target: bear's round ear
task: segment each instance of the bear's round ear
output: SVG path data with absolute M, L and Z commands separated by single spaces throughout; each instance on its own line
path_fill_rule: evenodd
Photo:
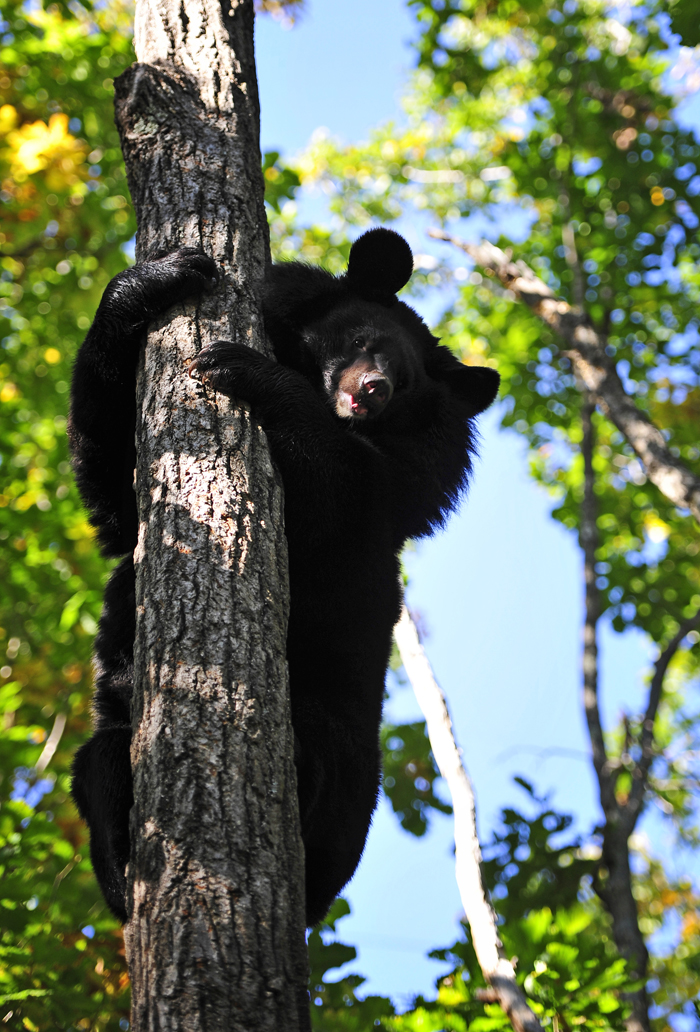
M 410 247 L 404 238 L 394 231 L 384 228 L 377 228 L 364 233 L 352 246 L 348 262 L 347 277 L 350 287 L 363 297 L 373 300 L 389 299 L 399 291 L 410 279 L 413 269 L 413 257 Z

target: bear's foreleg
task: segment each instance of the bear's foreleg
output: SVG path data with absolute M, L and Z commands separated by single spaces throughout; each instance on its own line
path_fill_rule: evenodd
M 98 534 L 105 556 L 119 556 L 133 550 L 136 542 L 137 520 L 133 481 L 135 461 L 134 429 L 135 423 L 135 375 L 140 347 L 148 324 L 178 301 L 200 294 L 216 282 L 217 267 L 212 259 L 191 249 L 182 249 L 163 258 L 138 265 L 117 275 L 107 286 L 92 325 L 77 355 L 73 374 L 68 432 L 77 484 Z

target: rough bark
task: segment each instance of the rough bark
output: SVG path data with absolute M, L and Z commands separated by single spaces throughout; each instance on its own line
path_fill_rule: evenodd
M 582 450 L 584 462 L 584 494 L 581 507 L 580 540 L 584 560 L 585 612 L 583 640 L 583 686 L 584 706 L 604 817 L 602 859 L 604 879 L 599 878 L 596 887 L 612 918 L 614 940 L 621 955 L 627 960 L 630 974 L 644 983 L 637 991 L 625 995 L 632 1011 L 626 1022 L 627 1032 L 650 1032 L 647 995 L 645 985 L 648 961 L 648 953 L 638 922 L 636 903 L 633 896 L 628 841 L 638 814 L 630 826 L 624 803 L 619 803 L 615 792 L 616 780 L 607 755 L 599 709 L 598 682 L 597 624 L 600 616 L 600 602 L 595 573 L 596 553 L 599 543 L 593 460 L 595 438 L 592 417 L 595 407 L 594 399 L 587 393 L 582 410 Z
M 133 766 L 136 801 L 131 816 L 132 849 L 129 878 L 132 911 L 125 935 L 132 983 L 132 1028 L 168 1032 L 274 1032 L 309 1028 L 304 932 L 303 853 L 299 832 L 285 656 L 288 589 L 281 486 L 271 466 L 264 435 L 247 414 L 185 375 L 200 345 L 223 336 L 263 350 L 259 295 L 269 254 L 258 138 L 259 111 L 253 59 L 253 0 L 138 0 L 136 15 L 136 64 L 116 82 L 116 112 L 138 224 L 137 259 L 181 245 L 200 246 L 222 265 L 220 288 L 197 304 L 184 303 L 151 329 L 139 378 L 137 409 L 139 543 L 135 553 L 137 584 Z
M 477 245 L 460 241 L 441 231 L 433 230 L 429 235 L 454 244 L 467 253 L 488 274 L 494 276 L 520 300 L 527 304 L 564 342 L 575 372 L 587 390 L 591 391 L 606 414 L 626 438 L 643 465 L 649 478 L 674 505 L 687 510 L 700 522 L 700 479 L 672 454 L 661 431 L 625 392 L 614 364 L 605 353 L 605 342 L 592 326 L 585 312 L 576 309 L 560 298 L 521 261 L 512 262 L 507 254 L 487 241 Z
M 499 935 L 494 912 L 488 900 L 481 876 L 481 852 L 477 834 L 474 795 L 470 779 L 461 759 L 461 752 L 456 743 L 446 700 L 434 676 L 428 659 L 420 643 L 416 627 L 407 609 L 403 607 L 401 618 L 393 631 L 403 664 L 425 717 L 432 751 L 441 774 L 447 782 L 453 802 L 457 881 L 480 967 L 490 988 L 478 994 L 486 1002 L 497 1002 L 507 1015 L 515 1032 L 541 1032 L 542 1026 L 530 1008 L 522 990 L 516 981 L 513 965 L 505 955 Z

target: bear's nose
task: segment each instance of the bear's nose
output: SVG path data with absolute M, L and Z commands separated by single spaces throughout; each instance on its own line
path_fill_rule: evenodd
M 360 395 L 361 394 L 366 405 L 370 412 L 376 414 L 382 410 L 390 400 L 393 393 L 393 387 L 389 379 L 381 374 L 370 372 L 362 378 Z
M 389 377 L 377 367 L 369 356 L 365 356 L 363 359 L 350 365 L 342 372 L 335 395 L 335 404 L 338 415 L 355 419 L 362 419 L 379 414 L 393 396 L 393 385 Z

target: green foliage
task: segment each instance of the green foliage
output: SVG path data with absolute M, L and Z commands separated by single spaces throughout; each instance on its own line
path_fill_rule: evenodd
M 501 923 L 500 933 L 508 956 L 518 956 L 518 974 L 535 1014 L 563 1026 L 622 1030 L 625 1012 L 618 993 L 630 985 L 611 939 L 608 919 L 589 888 L 595 861 L 584 854 L 579 839 L 560 841 L 572 822 L 570 817 L 552 810 L 545 799 L 537 799 L 528 783 L 518 779 L 538 808 L 533 818 L 513 808 L 502 811 L 502 826 L 485 849 L 484 878 Z M 510 1024 L 497 1006 L 480 1004 L 475 998 L 475 990 L 485 985 L 477 964 L 469 930 L 465 926 L 463 939 L 448 950 L 438 951 L 431 955 L 456 962 L 455 969 L 438 983 L 438 1000 L 423 1004 L 424 1011 L 438 1015 L 459 1014 L 465 1021 L 444 1028 L 507 1029 Z M 400 1023 L 393 1027 L 404 1030 Z
M 671 30 L 680 36 L 682 44 L 689 47 L 696 47 L 700 42 L 700 26 L 697 16 L 697 12 L 691 0 L 673 0 L 669 3 Z
M 280 156 L 278 152 L 270 151 L 263 156 L 263 174 L 265 182 L 265 200 L 274 215 L 281 215 L 283 201 L 292 201 L 300 185 L 300 178 L 296 172 L 280 161 Z
M 347 974 L 337 980 L 326 980 L 327 971 L 342 967 L 356 958 L 356 949 L 330 937 L 335 935 L 337 922 L 350 913 L 350 907 L 344 899 L 338 898 L 325 920 L 311 932 L 308 939 L 312 1025 L 315 1032 L 367 1032 L 374 1027 L 386 1028 L 382 1019 L 394 1014 L 394 1009 L 390 1000 L 376 996 L 368 996 L 363 999 L 357 998 L 356 991 L 366 979 L 362 975 Z
M 65 431 L 70 365 L 107 280 L 128 263 L 120 245 L 136 231 L 112 111 L 112 80 L 132 62 L 129 9 L 118 4 L 92 12 L 78 5 L 41 7 L 3 0 L 0 10 L 3 21 L 0 82 L 0 173 L 4 213 L 0 241 L 0 556 L 0 718 L 4 728 L 0 765 L 0 864 L 1 870 L 0 1007 L 6 1027 L 16 1029 L 116 1029 L 129 1012 L 128 987 L 121 931 L 101 900 L 89 864 L 86 836 L 68 796 L 71 754 L 89 732 L 90 657 L 107 566 L 100 558 L 70 476 Z
M 128 1015 L 129 997 L 121 933 L 101 900 L 87 856 L 77 850 L 78 828 L 46 809 L 38 812 L 21 800 L 3 801 L 0 823 L 0 876 L 2 880 L 0 951 L 0 1006 L 5 1024 L 10 1028 L 69 1030 L 80 1023 L 83 1028 L 118 1029 L 120 1020 Z M 69 787 L 65 775 L 51 795 L 60 807 Z
M 700 471 L 697 432 L 700 353 L 696 324 L 698 291 L 696 230 L 700 213 L 700 179 L 695 170 L 700 149 L 693 136 L 675 123 L 664 77 L 666 54 L 657 19 L 664 6 L 632 5 L 628 22 L 618 21 L 592 0 L 579 3 L 448 0 L 443 4 L 412 0 L 420 34 L 420 68 L 407 99 L 408 125 L 402 132 L 390 125 L 377 130 L 367 147 L 338 150 L 329 139 L 316 140 L 298 166 L 304 183 L 324 182 L 334 214 L 348 224 L 424 215 L 448 226 L 476 212 L 498 219 L 506 206 L 527 237 L 524 244 L 502 239 L 567 301 L 584 305 L 635 400 L 663 427 L 672 447 L 690 468 Z M 556 498 L 555 518 L 577 531 L 581 493 L 579 394 L 563 346 L 530 310 L 465 266 L 453 268 L 434 260 L 423 282 L 460 288 L 437 328 L 444 341 L 467 360 L 497 364 L 505 383 L 503 425 L 527 437 L 533 474 Z M 600 582 L 615 629 L 637 626 L 662 645 L 700 604 L 697 528 L 650 484 L 628 445 L 614 428 L 600 417 L 596 459 L 601 529 Z
M 581 854 L 580 839 L 562 843 L 560 838 L 572 825 L 572 817 L 555 811 L 547 805 L 548 801 L 537 797 L 531 784 L 519 776 L 515 779 L 539 810 L 534 817 L 528 817 L 513 808 L 503 809 L 501 816 L 501 829 L 494 832 L 482 869 L 485 881 L 497 901 L 496 906 L 506 925 L 521 916 L 525 905 L 527 912 L 548 907 L 553 911 L 565 910 L 577 898 L 583 878 L 590 882 L 595 870 L 596 861 Z
M 634 892 L 640 915 L 640 926 L 646 935 L 667 934 L 669 923 L 675 932 L 668 949 L 652 953 L 650 973 L 654 987 L 653 999 L 658 1011 L 656 1027 L 662 1030 L 672 1026 L 673 1016 L 682 1013 L 693 1015 L 693 1011 L 688 1009 L 688 1001 L 695 1001 L 695 1018 L 700 1017 L 697 1012 L 697 1002 L 700 998 L 700 895 L 687 877 L 679 877 L 668 871 L 641 847 L 638 854 L 638 873 L 635 881 Z

